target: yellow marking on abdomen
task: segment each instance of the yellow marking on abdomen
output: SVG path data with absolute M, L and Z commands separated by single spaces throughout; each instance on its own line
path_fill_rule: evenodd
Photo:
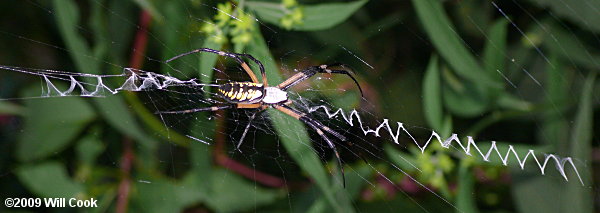
M 248 93 L 244 93 L 240 99 L 240 101 L 242 101 L 246 100 L 246 99 L 248 95 Z
M 241 100 L 242 95 L 244 94 L 243 89 L 240 89 L 238 93 L 237 92 L 237 96 L 235 96 L 235 99 L 240 100 Z
M 228 101 L 235 103 L 251 101 L 250 102 L 261 100 L 260 99 L 263 95 L 263 85 L 259 83 L 247 82 L 233 82 L 221 85 L 218 91 L 220 95 Z

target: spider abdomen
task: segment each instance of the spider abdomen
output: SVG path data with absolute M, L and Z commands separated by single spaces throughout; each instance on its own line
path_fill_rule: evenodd
M 229 82 L 231 83 L 222 84 L 218 89 L 218 93 L 227 101 L 233 103 L 255 103 L 261 100 L 263 96 L 264 87 L 262 84 L 250 82 Z

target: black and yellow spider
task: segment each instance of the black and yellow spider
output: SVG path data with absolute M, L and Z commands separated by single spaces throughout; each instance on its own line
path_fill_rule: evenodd
M 329 67 L 342 65 L 339 64 L 312 66 L 300 71 L 296 74 L 276 86 L 269 86 L 263 64 L 252 56 L 248 54 L 231 53 L 205 48 L 201 48 L 185 53 L 176 56 L 166 61 L 167 63 L 180 57 L 195 53 L 204 52 L 212 53 L 232 58 L 236 60 L 250 77 L 253 82 L 231 82 L 219 85 L 218 90 L 219 96 L 229 103 L 229 105 L 215 106 L 178 111 L 161 111 L 156 113 L 161 114 L 174 114 L 189 113 L 205 111 L 214 111 L 231 108 L 260 109 L 252 115 L 237 146 L 239 148 L 256 114 L 270 107 L 274 108 L 282 112 L 303 122 L 314 130 L 325 140 L 336 156 L 342 174 L 344 186 L 345 186 L 344 169 L 338 152 L 333 142 L 327 137 L 323 131 L 328 132 L 343 141 L 347 140 L 345 136 L 335 131 L 304 113 L 290 106 L 294 102 L 288 99 L 287 90 L 291 87 L 309 78 L 318 73 L 323 73 L 344 74 L 349 76 L 356 84 L 362 96 L 362 90 L 356 79 L 347 70 L 335 70 L 329 69 Z M 242 58 L 245 57 L 256 63 L 259 67 L 262 77 L 262 83 L 260 83 L 252 70 Z

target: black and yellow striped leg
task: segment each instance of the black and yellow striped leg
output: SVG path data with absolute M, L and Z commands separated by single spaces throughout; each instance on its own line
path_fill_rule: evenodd
M 214 106 L 210 107 L 193 109 L 177 111 L 158 111 L 154 113 L 156 114 L 181 114 L 198 112 L 207 111 L 215 111 L 225 109 L 232 108 L 236 105 L 225 105 L 223 106 Z
M 343 140 L 346 140 L 346 138 L 340 134 L 332 130 L 328 127 L 317 121 L 309 117 L 304 113 L 302 113 L 288 106 L 281 104 L 283 105 L 273 105 L 274 108 L 287 114 L 303 122 L 317 132 L 318 135 L 322 137 L 333 151 L 336 156 L 342 176 L 343 185 L 345 189 L 345 176 L 343 164 L 340 156 L 335 145 L 331 139 L 325 135 L 324 130 L 330 133 Z
M 252 56 L 248 54 L 230 53 L 212 49 L 206 48 L 201 48 L 192 51 L 180 54 L 169 59 L 165 62 L 167 63 L 184 56 L 201 52 L 206 52 L 228 57 L 235 59 L 242 67 L 247 73 L 250 77 L 254 83 L 259 83 L 259 82 L 256 76 L 250 68 L 246 63 L 240 56 L 247 57 L 258 65 L 263 79 L 263 85 L 268 86 L 266 77 L 266 73 L 263 64 Z

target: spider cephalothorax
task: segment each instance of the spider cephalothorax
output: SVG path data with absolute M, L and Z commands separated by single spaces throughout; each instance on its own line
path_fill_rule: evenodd
M 236 148 L 241 145 L 246 134 L 254 117 L 265 109 L 271 107 L 280 111 L 303 122 L 314 130 L 326 141 L 328 145 L 334 152 L 340 167 L 343 178 L 344 171 L 341 159 L 334 143 L 325 135 L 324 131 L 334 136 L 343 141 L 347 138 L 304 113 L 290 106 L 294 102 L 288 99 L 287 89 L 319 73 L 344 74 L 349 76 L 356 84 L 362 96 L 362 90 L 356 79 L 347 70 L 341 70 L 329 69 L 329 67 L 340 66 L 341 64 L 322 65 L 318 66 L 312 66 L 300 71 L 276 86 L 269 87 L 264 68 L 261 62 L 248 54 L 230 53 L 206 48 L 202 48 L 175 56 L 167 61 L 168 62 L 183 56 L 195 53 L 203 52 L 207 52 L 233 58 L 240 64 L 243 69 L 251 78 L 252 82 L 230 82 L 218 86 L 218 95 L 230 104 L 228 105 L 216 106 L 178 111 L 162 111 L 156 113 L 163 114 L 171 114 L 190 113 L 204 111 L 214 111 L 231 108 L 260 109 L 252 115 Z M 263 83 L 259 82 L 255 74 L 241 57 L 245 57 L 256 63 L 259 67 Z M 343 182 L 345 187 L 345 177 Z

